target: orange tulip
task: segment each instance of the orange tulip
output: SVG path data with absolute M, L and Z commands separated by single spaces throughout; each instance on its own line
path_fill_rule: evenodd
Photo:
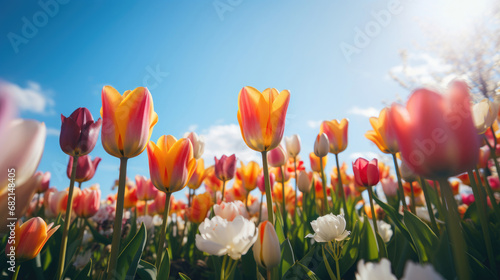
M 19 222 L 15 226 L 15 242 L 12 244 L 7 243 L 5 251 L 8 256 L 10 252 L 15 251 L 15 258 L 20 262 L 30 260 L 36 257 L 39 253 L 47 241 L 59 227 L 59 225 L 53 228 L 52 229 L 53 223 L 47 225 L 44 220 L 38 217 L 34 217 L 19 226 Z
M 311 169 L 315 172 L 321 172 L 320 158 L 315 155 L 313 151 L 309 154 Z M 327 157 L 322 157 L 323 169 L 326 165 L 327 163 Z
M 124 201 L 124 208 L 127 209 L 131 208 L 136 206 L 138 200 L 137 195 L 137 189 L 136 187 L 129 184 L 127 184 L 125 188 Z
M 212 198 L 209 193 L 205 192 L 205 193 L 197 195 L 194 196 L 192 200 L 192 205 L 186 210 L 186 214 L 189 220 L 190 221 L 194 223 L 201 223 L 207 216 L 207 214 L 211 207 L 213 203 Z
M 238 105 L 239 109 L 237 115 L 242 135 L 245 142 L 250 148 L 258 152 L 269 151 L 277 147 L 280 143 L 282 139 L 285 126 L 285 118 L 290 98 L 290 94 L 288 90 L 284 90 L 279 93 L 276 89 L 272 88 L 265 89 L 262 93 L 252 87 L 246 86 L 240 91 L 238 99 Z
M 399 152 L 399 148 L 396 136 L 394 130 L 391 125 L 389 117 L 390 108 L 384 108 L 380 113 L 379 118 L 373 117 L 370 118 L 370 122 L 374 130 L 371 130 L 365 133 L 365 137 L 369 140 L 376 144 L 377 146 L 383 153 L 392 154 Z
M 216 177 L 215 172 L 215 166 L 212 165 L 205 170 L 206 175 L 204 181 L 207 191 L 208 191 L 213 194 L 212 195 L 218 191 L 222 191 L 222 188 L 223 182 Z
M 156 188 L 163 192 L 170 193 L 178 191 L 184 188 L 194 172 L 196 165 L 196 160 L 193 156 L 193 149 L 190 140 L 186 138 L 182 138 L 178 140 L 174 137 L 170 135 L 166 136 L 164 135 L 159 138 L 156 144 L 152 141 L 149 142 L 148 147 L 148 155 L 151 181 L 152 181 Z
M 407 196 L 410 196 L 411 194 L 411 186 L 413 186 L 414 195 L 417 196 L 421 194 L 422 192 L 423 191 L 418 182 L 415 181 L 410 184 L 409 182 L 404 182 L 403 185 L 404 194 Z
M 240 162 L 241 166 L 241 167 L 237 169 L 236 175 L 237 179 L 240 179 L 242 185 L 246 190 L 250 191 L 254 190 L 257 186 L 257 179 L 260 173 L 261 173 L 261 169 L 258 163 L 254 161 L 249 162 L 246 166 L 242 161 Z
M 100 202 L 101 192 L 97 183 L 89 188 L 82 190 L 75 198 L 73 204 L 73 209 L 78 217 L 87 218 L 94 216 L 98 211 L 100 206 Z
M 197 160 L 195 169 L 187 185 L 189 188 L 195 190 L 199 188 L 203 182 L 207 174 L 206 170 L 204 166 L 204 160 L 200 158 L 200 159 Z
M 347 146 L 348 142 L 348 136 L 347 138 L 348 130 L 348 119 L 342 119 L 339 124 L 338 120 L 327 121 L 323 121 L 320 127 L 320 134 L 325 133 L 328 137 L 329 142 L 330 146 L 330 153 L 337 154 L 345 150 Z
M 158 122 L 158 117 L 154 110 L 152 97 L 147 88 L 139 87 L 132 91 L 128 90 L 122 96 L 117 90 L 110 86 L 104 86 L 102 92 L 102 102 L 101 115 L 103 119 L 102 133 L 101 136 L 104 149 L 111 155 L 120 158 L 132 158 L 142 153 L 145 149 L 151 136 L 154 125 Z
M 291 173 L 287 171 L 289 170 L 284 169 L 284 171 L 282 175 L 282 169 L 279 167 L 273 167 L 269 169 L 270 173 L 274 174 L 276 183 L 277 182 L 281 182 L 280 183 L 284 181 L 284 182 L 288 182 L 291 178 Z M 283 179 L 283 174 L 284 174 L 284 178 Z

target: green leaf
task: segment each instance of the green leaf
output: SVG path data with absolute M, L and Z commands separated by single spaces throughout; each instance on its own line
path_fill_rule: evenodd
M 388 256 L 386 245 L 382 238 L 379 234 L 376 234 L 378 246 L 381 258 L 387 258 Z
M 182 280 L 191 280 L 188 276 L 180 272 L 179 271 L 179 275 Z
M 152 264 L 141 259 L 137 268 L 137 275 L 143 280 L 156 280 L 157 276 L 157 271 L 156 267 Z
M 215 279 L 220 279 L 220 274 L 222 267 L 222 257 L 219 257 L 214 255 L 210 255 L 210 259 L 212 263 L 214 270 L 215 275 Z
M 330 265 L 326 254 L 325 253 L 324 246 L 322 246 L 322 255 L 323 261 L 330 277 L 330 279 L 335 280 L 337 280 L 334 273 L 333 272 Z
M 400 221 L 403 220 L 403 216 L 398 212 L 391 206 L 383 202 L 375 195 L 374 194 L 373 198 L 377 203 L 388 215 L 399 229 L 412 245 L 413 246 L 412 242 L 413 242 L 411 237 L 406 226 Z
M 92 278 L 91 271 L 92 273 L 92 258 L 87 264 L 77 275 L 75 279 L 76 280 L 91 280 Z
M 360 247 L 359 245 L 360 251 L 360 258 L 365 260 L 366 262 L 371 261 L 378 260 L 379 256 L 377 242 L 374 235 L 370 224 L 367 217 L 365 215 L 363 226 L 361 232 Z
M 404 222 L 408 229 L 414 244 L 415 244 L 416 250 L 419 257 L 420 262 L 427 262 L 432 253 L 433 248 L 438 244 L 438 238 L 430 228 L 427 224 L 422 221 L 417 216 L 406 210 L 404 212 Z
M 292 247 L 288 238 L 281 244 L 281 253 L 280 272 L 281 270 L 280 276 L 283 276 L 286 272 L 295 262 L 295 258 L 294 256 Z
M 135 276 L 137 268 L 145 246 L 147 238 L 146 228 L 142 223 L 139 230 L 132 240 L 128 243 L 120 254 L 117 261 L 118 265 L 116 271 L 115 279 L 125 279 L 129 277 L 132 279 Z
M 361 229 L 360 228 L 360 223 L 356 222 L 351 233 L 348 241 L 343 245 L 342 250 L 342 255 L 339 261 L 339 265 L 341 273 L 341 277 L 352 267 L 358 258 L 359 252 L 359 246 L 361 237 L 360 234 Z
M 276 212 L 276 221 L 275 228 L 278 238 L 279 242 L 282 243 L 286 240 L 283 230 L 283 222 L 281 214 L 280 209 L 279 207 L 276 207 L 277 211 Z
M 314 280 L 320 280 L 320 278 L 318 278 L 314 272 L 310 270 L 305 266 L 299 262 L 297 262 L 297 265 L 300 266 L 309 278 L 309 279 Z
M 129 243 L 136 234 L 137 232 L 137 224 L 136 220 L 137 216 L 137 209 L 136 209 L 131 216 L 130 223 L 130 230 L 127 236 L 121 243 L 120 249 L 123 250 L 124 246 Z
M 168 279 L 170 272 L 170 258 L 168 250 L 168 247 L 166 252 L 159 252 L 159 254 L 163 254 L 162 262 L 160 265 L 158 276 L 162 278 Z
M 246 280 L 247 279 L 256 279 L 257 277 L 256 267 L 257 265 L 254 258 L 252 249 L 250 249 L 246 254 L 242 256 L 241 261 L 242 264 L 241 269 L 242 274 L 245 275 Z

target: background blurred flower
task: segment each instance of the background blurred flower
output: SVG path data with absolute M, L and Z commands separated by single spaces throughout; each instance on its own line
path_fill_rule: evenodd
M 48 171 L 44 173 L 43 173 L 39 171 L 35 173 L 35 176 L 41 176 L 40 184 L 39 184 L 37 189 L 36 191 L 38 194 L 43 193 L 49 188 L 51 176 L 51 173 Z
M 191 177 L 188 182 L 187 185 L 189 188 L 195 190 L 199 188 L 203 182 L 207 174 L 204 164 L 204 160 L 201 158 L 196 161 L 196 166 Z
M 78 217 L 85 218 L 89 218 L 95 215 L 99 209 L 100 205 L 101 191 L 98 184 L 95 184 L 90 187 L 82 190 L 74 199 L 73 204 L 73 209 Z
M 283 146 L 281 144 L 276 147 L 276 148 L 272 150 L 267 154 L 267 158 L 268 162 L 271 167 L 279 167 L 284 166 L 287 162 L 287 154 Z
M 148 179 L 143 176 L 137 175 L 135 178 L 137 190 L 137 199 L 140 200 L 144 201 L 153 200 L 157 196 L 158 190 L 152 183 L 150 179 Z
M 236 217 L 240 215 L 248 219 L 249 216 L 245 208 L 243 203 L 240 201 L 236 201 L 234 202 L 223 202 L 220 204 L 214 205 L 213 210 L 215 215 L 219 216 L 220 217 L 229 221 L 233 221 Z
M 385 108 L 381 110 L 378 118 L 374 117 L 370 117 L 370 122 L 373 128 L 373 129 L 364 134 L 366 138 L 376 144 L 379 149 L 384 153 L 388 153 L 393 154 L 399 152 L 399 148 L 395 132 L 392 126 L 389 118 L 390 114 L 388 112 L 391 108 Z
M 200 159 L 204 152 L 205 142 L 203 136 L 198 136 L 197 132 L 189 132 L 184 135 L 184 138 L 188 138 L 193 146 L 193 155 L 195 159 Z
M 322 121 L 320 128 L 320 134 L 325 133 L 328 137 L 330 148 L 330 153 L 337 154 L 343 151 L 347 148 L 348 140 L 348 119 L 342 119 L 339 123 L 338 120 L 326 121 Z
M 360 260 L 357 265 L 356 280 L 372 280 L 376 279 L 393 280 L 397 280 L 397 278 L 392 274 L 391 269 L 391 264 L 389 260 L 385 258 L 382 258 L 379 263 L 375 263 L 371 262 L 365 263 L 365 260 Z
M 231 180 L 235 176 L 236 168 L 236 157 L 234 153 L 230 156 L 222 155 L 220 159 L 215 158 L 214 156 L 215 161 L 215 165 L 214 166 L 215 170 L 215 174 L 218 179 L 222 181 L 226 181 Z
M 294 135 L 287 137 L 285 137 L 285 141 L 286 149 L 290 158 L 295 158 L 300 153 L 301 149 L 301 140 L 299 135 L 298 134 L 294 134 Z
M 310 163 L 311 169 L 315 172 L 321 172 L 321 167 L 320 160 L 322 160 L 323 167 L 325 167 L 327 163 L 327 158 L 326 156 L 321 158 L 317 157 L 314 152 L 309 153 Z
M 101 160 L 101 157 L 95 157 L 92 161 L 90 155 L 85 155 L 83 156 L 79 156 L 77 161 L 77 165 L 75 181 L 80 183 L 85 182 L 91 180 L 94 176 L 97 168 Z M 66 173 L 68 178 L 71 179 L 71 175 L 73 164 L 73 158 L 74 157 L 70 156 L 68 164 Z
M 262 170 L 257 162 L 253 161 L 251 161 L 246 165 L 241 161 L 240 160 L 241 167 L 237 169 L 236 173 L 236 177 L 241 180 L 241 183 L 244 188 L 248 191 L 250 191 L 254 190 L 257 186 L 257 180 L 259 175 L 261 174 Z
M 190 207 L 186 209 L 186 214 L 189 220 L 190 221 L 194 223 L 201 223 L 207 216 L 207 214 L 213 204 L 212 199 L 212 198 L 209 193 L 206 192 L 201 194 L 195 195 L 192 199 L 192 203 Z

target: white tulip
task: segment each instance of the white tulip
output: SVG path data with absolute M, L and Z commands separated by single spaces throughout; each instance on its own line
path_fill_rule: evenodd
M 281 254 L 280 243 L 276 232 L 272 224 L 268 221 L 264 221 L 259 225 L 258 230 L 258 239 L 253 248 L 254 258 L 257 264 L 268 270 L 274 267 L 279 265 L 281 260 Z
M 324 133 L 317 135 L 314 145 L 314 153 L 317 157 L 321 157 L 320 158 L 328 155 L 329 151 L 329 140 L 326 134 Z
M 301 147 L 301 140 L 299 135 L 295 134 L 294 135 L 287 137 L 285 137 L 285 143 L 286 149 L 288 152 L 289 157 L 294 158 L 300 153 Z
M 486 131 L 493 123 L 496 120 L 499 108 L 499 104 L 496 99 L 493 103 L 488 99 L 484 99 L 477 103 L 472 106 L 473 118 L 478 134 L 482 134 L 486 132 Z
M 313 238 L 317 242 L 329 242 L 334 240 L 341 241 L 345 239 L 351 232 L 345 230 L 346 226 L 346 222 L 344 218 L 343 214 L 338 215 L 334 215 L 330 213 L 315 220 L 310 223 L 315 233 L 314 235 L 310 234 L 307 235 L 306 238 Z
M 305 193 L 309 193 L 311 189 L 312 183 L 312 181 L 305 170 L 301 170 L 298 176 L 298 180 L 297 182 L 298 188 L 301 192 Z
M 384 258 L 378 263 L 371 263 L 373 262 L 365 263 L 363 259 L 359 261 L 357 267 L 358 271 L 356 273 L 356 280 L 398 280 L 391 272 L 391 264 L 389 260 Z M 421 278 L 424 279 L 426 278 Z
M 421 279 L 432 280 L 442 280 L 444 279 L 441 275 L 436 272 L 431 264 L 426 264 L 422 265 L 413 263 L 412 261 L 408 261 L 406 264 L 404 274 L 402 280 L 417 280 Z
M 389 242 L 393 234 L 393 232 L 391 226 L 391 225 L 382 220 L 377 220 L 378 232 L 384 242 L 387 243 Z M 373 225 L 373 221 L 372 219 L 368 219 L 370 223 L 373 232 L 375 235 L 375 231 Z
M 198 136 L 198 134 L 194 132 L 184 133 L 184 137 L 189 139 L 191 141 L 193 149 L 193 157 L 196 159 L 200 159 L 204 152 L 205 142 L 203 136 Z
M 213 206 L 213 210 L 215 215 L 220 217 L 229 221 L 233 221 L 236 217 L 241 215 L 242 216 L 248 219 L 248 214 L 246 210 L 245 206 L 242 201 L 238 201 L 234 202 L 222 202 L 221 204 L 217 204 Z
M 255 242 L 257 238 L 255 224 L 241 216 L 238 216 L 231 222 L 218 216 L 214 216 L 211 220 L 207 218 L 200 224 L 199 228 L 200 234 L 196 234 L 196 247 L 200 250 L 212 255 L 222 256 L 227 254 L 230 257 L 235 260 L 240 259 L 242 255 L 246 254 L 249 249 Z

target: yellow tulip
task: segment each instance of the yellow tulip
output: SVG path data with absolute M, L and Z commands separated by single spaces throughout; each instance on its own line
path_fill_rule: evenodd
M 377 146 L 383 153 L 392 154 L 399 152 L 399 147 L 394 130 L 391 126 L 389 116 L 389 108 L 384 108 L 380 113 L 379 118 L 373 117 L 370 118 L 370 122 L 374 130 L 371 130 L 365 133 L 365 137 L 369 140 L 376 144 Z
M 347 148 L 348 140 L 348 119 L 342 119 L 339 124 L 338 120 L 327 121 L 323 121 L 320 127 L 320 134 L 325 133 L 328 138 L 330 146 L 330 153 L 337 154 L 343 151 Z

